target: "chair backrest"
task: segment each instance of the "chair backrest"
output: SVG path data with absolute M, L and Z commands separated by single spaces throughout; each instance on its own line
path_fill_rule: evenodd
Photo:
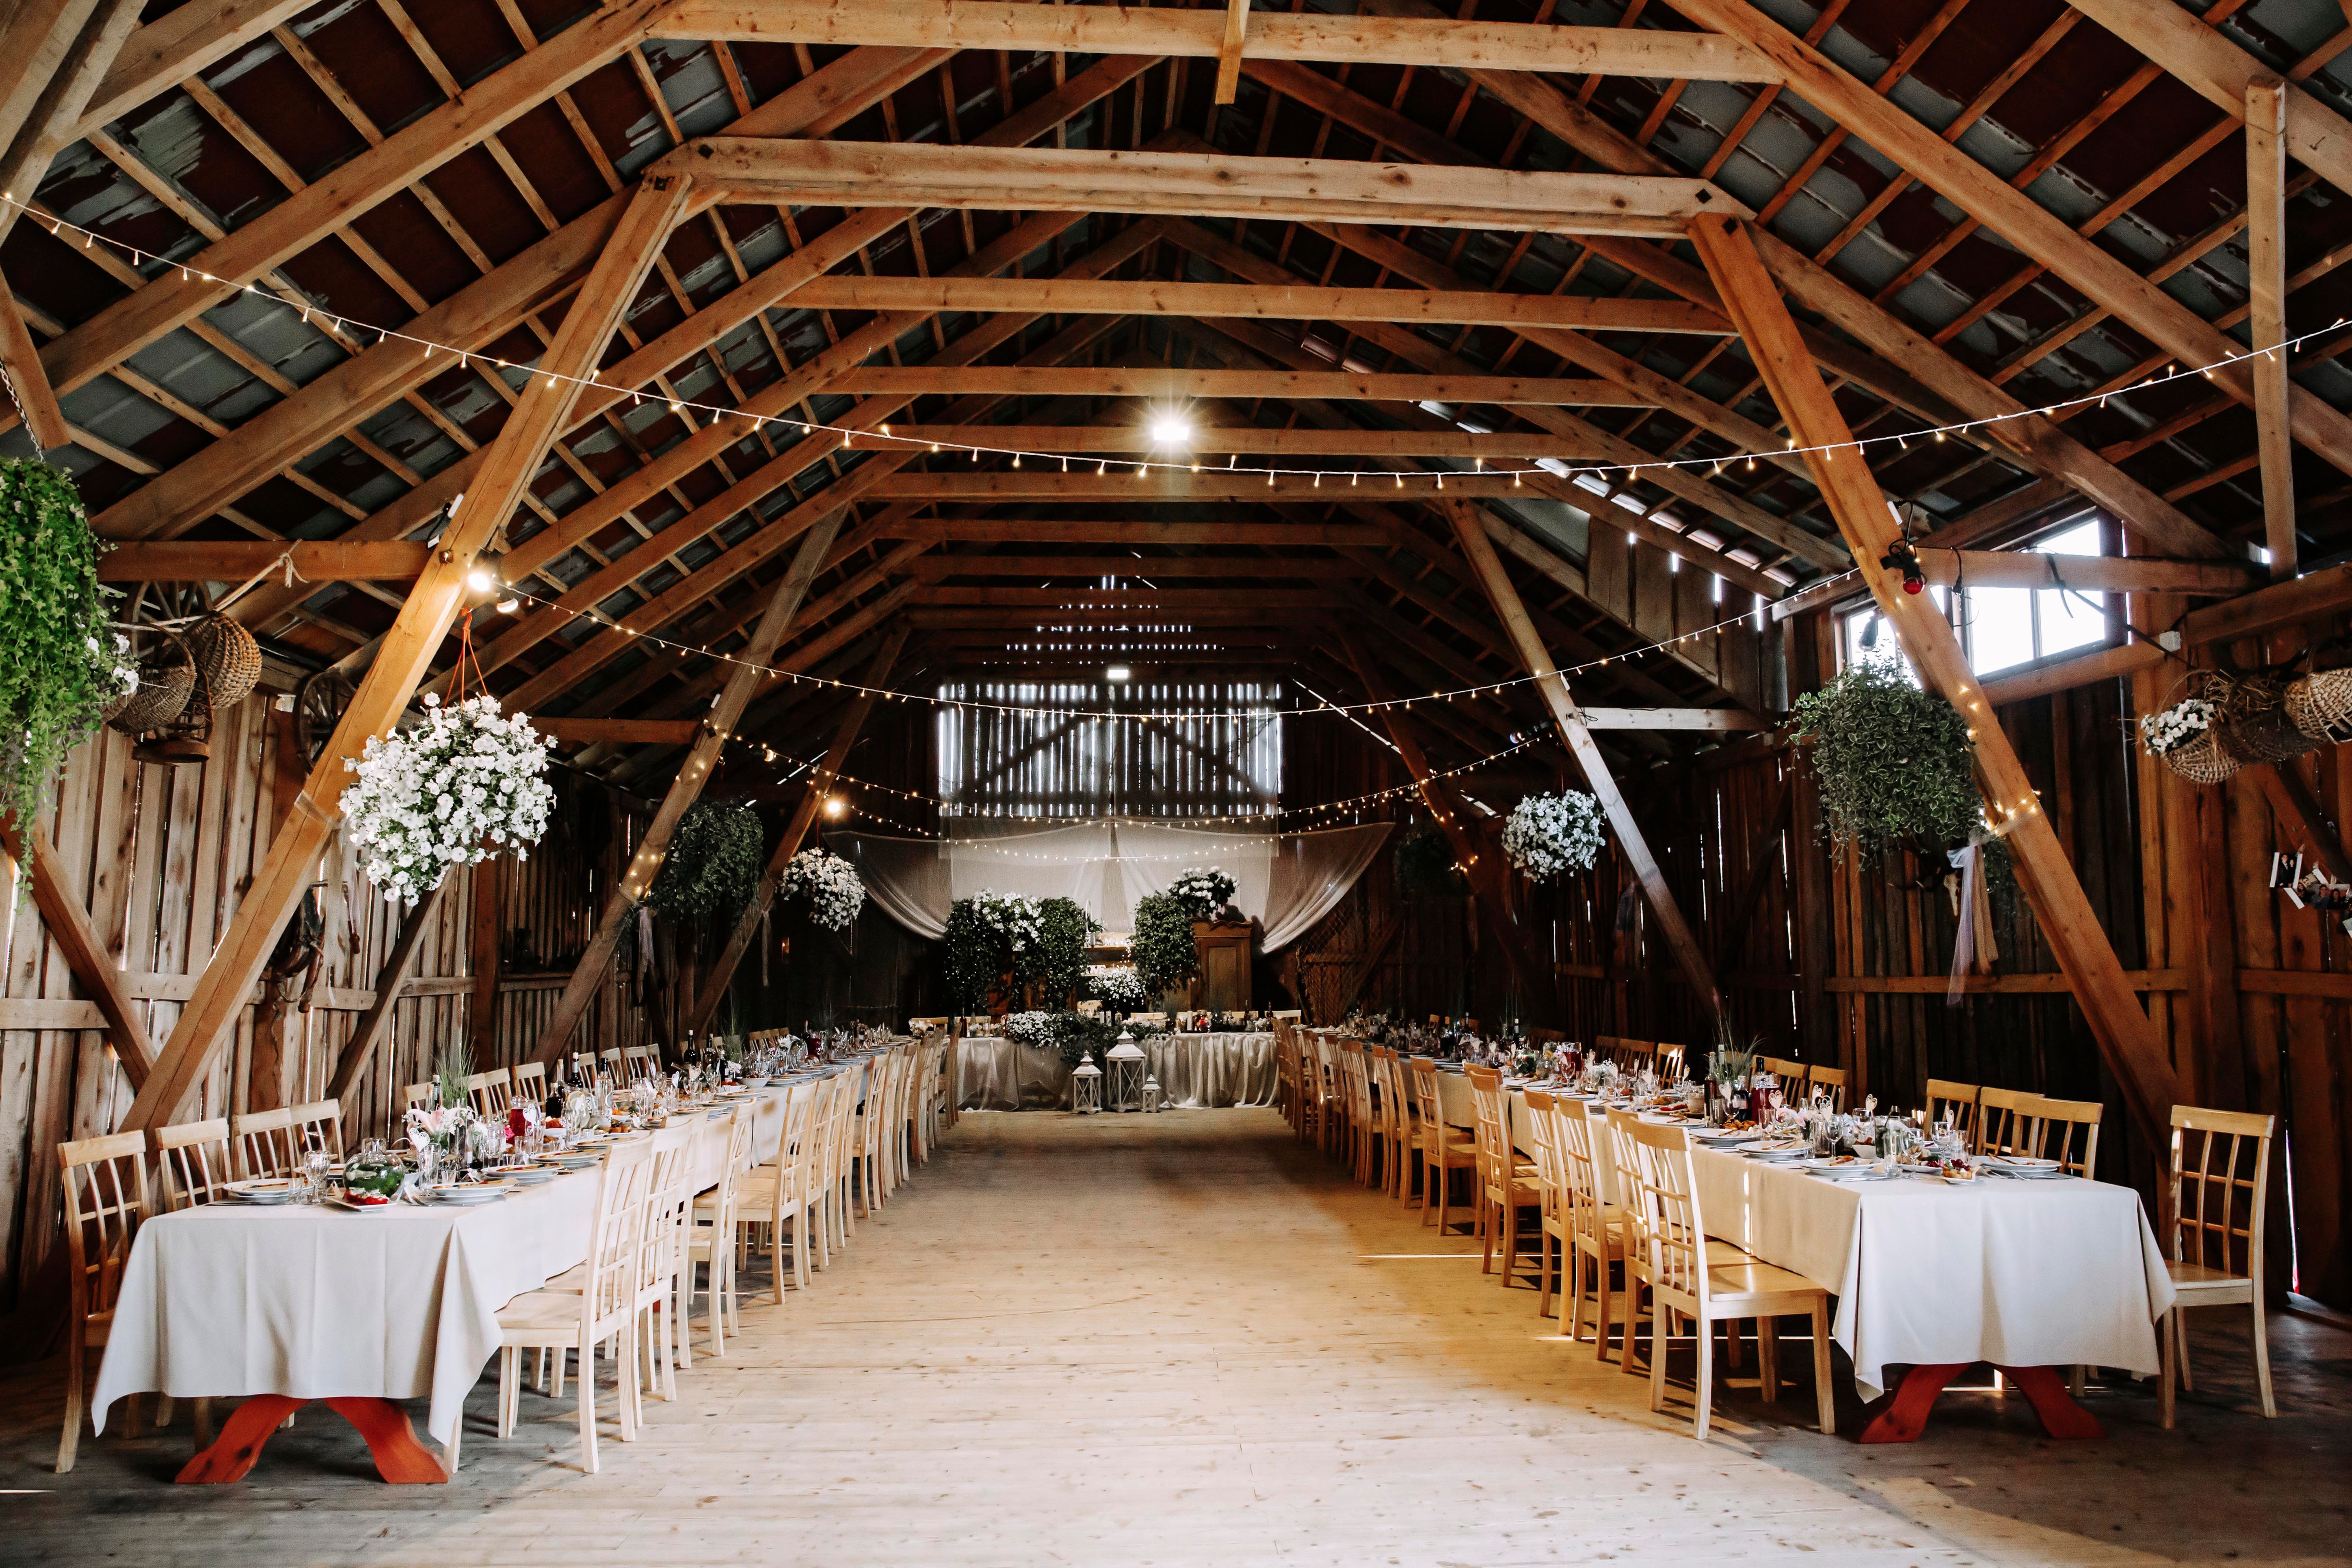
M 1937 1122 L 1948 1120 L 1964 1145 L 1973 1146 L 1978 1121 L 1979 1100 L 1984 1090 L 1978 1085 L 1931 1078 L 1926 1082 L 1927 1113 L 1930 1131 Z
M 750 1156 L 756 1116 L 751 1107 L 740 1104 L 729 1107 L 724 1115 L 706 1124 L 705 1135 L 723 1137 L 726 1148 L 718 1180 L 710 1189 L 712 1226 L 719 1237 L 730 1238 L 722 1245 L 731 1245 L 732 1226 L 740 1176 Z
M 113 1310 L 138 1227 L 151 1211 L 146 1170 L 147 1136 L 131 1131 L 58 1144 L 70 1301 L 75 1319 L 68 1331 L 79 1336 L 88 1320 Z
M 323 1149 L 336 1161 L 341 1162 L 346 1153 L 342 1128 L 342 1108 L 340 1100 L 329 1099 L 291 1107 L 292 1130 L 299 1148 L 305 1151 L 313 1147 Z
M 1708 1294 L 1704 1222 L 1696 1188 L 1689 1136 L 1685 1129 L 1645 1122 L 1623 1116 L 1619 1131 L 1632 1154 L 1631 1169 L 1621 1173 L 1619 1194 L 1629 1228 L 1629 1259 L 1638 1248 L 1644 1277 L 1661 1299 L 1671 1302 L 1677 1298 L 1703 1309 Z
M 1850 1079 L 1848 1069 L 1822 1065 L 1814 1065 L 1809 1068 L 1808 1094 L 1827 1094 L 1835 1110 L 1842 1112 L 1846 1109 Z
M 1341 1063 L 1345 1074 L 1350 1118 L 1358 1127 L 1370 1127 L 1372 1118 L 1365 1047 L 1360 1041 L 1348 1040 L 1341 1045 Z
M 283 1107 L 231 1119 L 232 1136 L 239 1173 L 246 1179 L 286 1175 L 299 1164 L 292 1107 Z
M 2168 1237 L 2173 1259 L 2197 1263 L 2231 1275 L 2261 1281 L 2270 1145 L 2276 1125 L 2275 1116 L 2175 1105 L 2171 1117 Z
M 1807 1092 L 1808 1069 L 1805 1063 L 1789 1058 L 1768 1057 L 1759 1057 L 1758 1064 L 1761 1070 L 1770 1073 L 1779 1079 L 1784 1103 L 1794 1106 L 1802 1103 Z
M 1979 1154 L 2035 1156 L 2037 1131 L 2034 1122 L 2034 1108 L 2042 1098 L 2032 1092 L 1988 1087 L 1982 1089 L 1979 1104 L 1979 1122 L 1974 1146 Z
M 1285 1010 L 1276 1010 L 1271 1016 L 1276 1021 L 1296 1023 L 1303 1019 L 1303 1009 L 1286 1009 Z
M 1645 1068 L 1654 1068 L 1657 1047 L 1654 1042 L 1621 1037 L 1616 1039 L 1614 1059 L 1619 1067 L 1627 1071 L 1638 1071 Z
M 1407 1068 L 1412 1096 L 1420 1112 L 1425 1137 L 1432 1151 L 1440 1146 L 1436 1141 L 1443 1137 L 1442 1102 L 1437 1079 L 1437 1068 L 1433 1058 L 1415 1057 L 1408 1059 Z
M 1475 1136 L 1482 1181 L 1500 1185 L 1508 1180 L 1513 1163 L 1499 1071 L 1473 1065 L 1465 1068 L 1472 1089 L 1475 1123 Z
M 614 1047 L 605 1048 L 598 1053 L 598 1059 L 604 1071 L 609 1075 L 616 1086 L 630 1081 L 625 1067 L 625 1058 L 623 1048 Z
M 2035 1125 L 2033 1153 L 2038 1157 L 2056 1160 L 2069 1173 L 2088 1179 L 2095 1179 L 2096 1152 L 2104 1108 L 2100 1102 L 2037 1098 L 2032 1110 Z
M 614 1144 L 602 1165 L 583 1291 L 583 1344 L 601 1336 L 599 1326 L 624 1319 L 636 1310 L 638 1271 L 655 1166 L 653 1139 L 638 1138 Z
M 658 1069 L 658 1054 L 654 1047 L 628 1047 L 621 1050 L 620 1078 L 631 1085 L 641 1082 L 655 1077 Z
M 429 1104 L 435 1090 L 435 1084 L 429 1081 L 404 1086 L 402 1093 L 404 1110 Z
M 511 1080 L 509 1069 L 503 1067 L 468 1075 L 465 1086 L 472 1108 L 485 1119 L 503 1120 L 511 1100 Z
M 1566 1206 L 1564 1215 L 1573 1234 L 1600 1246 L 1605 1239 L 1600 1171 L 1596 1162 L 1597 1143 L 1606 1131 L 1606 1124 L 1584 1100 L 1546 1095 L 1549 1108 L 1554 1151 L 1560 1166 Z M 1530 1110 L 1534 1109 L 1534 1091 L 1529 1091 Z
M 1602 1115 L 1590 1118 L 1597 1134 L 1606 1142 L 1595 1150 L 1596 1159 L 1608 1162 L 1610 1187 L 1621 1210 L 1629 1213 L 1633 1204 L 1633 1169 L 1635 1160 L 1634 1147 L 1627 1129 L 1640 1121 L 1636 1113 L 1610 1109 Z M 1626 1238 L 1628 1266 L 1639 1264 L 1630 1232 Z
M 1669 1045 L 1662 1042 L 1656 1046 L 1655 1072 L 1662 1082 L 1671 1083 L 1684 1081 L 1688 1077 L 1685 1058 L 1685 1047 L 1682 1045 Z
M 510 1069 L 513 1100 L 543 1103 L 549 1096 L 547 1068 L 545 1064 L 534 1061 L 518 1064 Z
M 702 1121 L 675 1120 L 652 1134 L 652 1171 L 647 1183 L 647 1216 L 640 1245 L 637 1278 L 641 1297 L 660 1289 L 682 1268 L 695 1193 L 690 1179 L 696 1143 L 704 1133 Z
M 1524 1120 L 1538 1179 L 1539 1207 L 1545 1217 L 1559 1220 L 1566 1215 L 1569 1203 L 1562 1161 L 1557 1146 L 1552 1096 L 1540 1089 L 1530 1089 L 1523 1091 Z
M 150 1139 L 163 1177 L 162 1199 L 164 1209 L 175 1211 L 215 1201 L 226 1183 L 235 1179 L 228 1121 L 225 1117 L 153 1129 Z
M 1404 1059 L 1395 1048 L 1383 1048 L 1380 1054 L 1384 1097 L 1390 1109 L 1393 1131 L 1400 1134 L 1409 1133 L 1412 1121 L 1411 1109 L 1415 1100 L 1407 1080 Z

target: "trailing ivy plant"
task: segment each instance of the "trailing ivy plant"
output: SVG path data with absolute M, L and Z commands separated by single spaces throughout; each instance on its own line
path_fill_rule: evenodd
M 1462 896 L 1467 889 L 1466 879 L 1456 866 L 1453 847 L 1442 830 L 1426 823 L 1405 836 L 1399 843 L 1392 858 L 1398 893 L 1404 898 L 1450 898 Z
M 68 752 L 100 724 L 106 704 L 136 686 L 127 644 L 109 625 L 109 605 L 118 595 L 100 586 L 97 576 L 98 547 L 73 482 L 64 471 L 37 459 L 0 460 L 0 807 L 26 825 L 32 822 Z
M 1981 799 L 1971 767 L 1974 749 L 1965 720 L 1946 701 L 1912 682 L 1895 658 L 1859 660 L 1818 690 L 1797 699 L 1800 737 L 1811 742 L 1811 762 L 1818 777 L 1825 836 L 1837 845 L 1854 843 L 1872 855 L 1907 838 L 1958 847 L 1984 830 Z M 1996 838 L 1984 843 L 1984 866 L 1999 907 L 2014 894 L 2014 873 L 2005 844 Z
M 1038 901 L 1039 939 L 1016 958 L 1016 980 L 1038 986 L 1040 998 L 1048 1009 L 1066 1009 L 1086 970 L 1088 939 L 1102 927 L 1080 904 L 1067 898 L 1050 898 Z
M 1130 953 L 1148 999 L 1157 999 L 1168 990 L 1191 976 L 1197 963 L 1196 951 L 1192 926 L 1193 916 L 1183 902 L 1169 893 L 1149 895 L 1137 902 Z
M 756 811 L 747 801 L 696 802 L 680 818 L 663 865 L 645 900 L 656 911 L 674 920 L 727 920 L 740 912 L 758 882 L 764 859 L 764 834 Z

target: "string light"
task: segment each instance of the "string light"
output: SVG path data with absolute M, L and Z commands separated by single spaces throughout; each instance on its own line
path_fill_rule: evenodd
M 1478 466 L 1477 476 L 1510 474 L 1516 489 L 1528 477 L 1633 476 L 1647 468 L 1700 469 L 1717 476 L 1727 462 L 1742 462 L 1751 471 L 1759 454 L 1776 458 L 1893 445 L 1906 450 L 1909 435 L 1920 435 L 1939 441 L 2017 419 L 2049 416 L 2088 405 L 2105 405 L 2111 389 L 1979 418 L 1957 421 L 1922 430 L 1799 447 L 1792 437 L 1786 447 L 1770 453 L 1734 452 L 1714 458 L 1657 458 L 1633 464 L 1612 463 L 1576 466 L 1551 461 L 1489 470 Z M 58 237 L 73 233 L 86 249 L 100 240 L 138 265 L 151 262 L 180 268 L 184 281 L 192 278 L 301 312 L 307 321 L 314 307 L 254 283 L 226 280 L 61 219 L 12 195 L 0 195 L 0 202 L 30 215 Z M 636 400 L 635 390 L 587 376 L 565 375 L 416 336 L 327 314 L 323 317 L 338 330 L 374 332 L 380 342 L 412 344 L 430 354 L 438 348 L 457 356 L 462 368 L 478 361 L 503 371 L 541 374 L 551 382 Z M 730 416 L 751 422 L 757 429 L 777 425 L 804 435 L 823 433 L 839 437 L 845 447 L 864 434 L 871 446 L 883 442 L 902 445 L 911 453 L 931 445 L 929 439 L 866 431 L 672 396 L 667 405 L 682 419 L 698 411 L 714 420 Z M 2200 366 L 2162 366 L 2136 385 L 2150 387 L 2185 379 L 2215 379 L 2219 372 L 2258 357 L 2269 358 L 2345 327 L 2339 321 L 2273 344 L 2252 347 Z M 1347 470 L 1352 486 L 1366 475 L 1392 474 L 1395 487 L 1403 489 L 1408 476 L 1442 489 L 1446 469 L 1383 469 Z M 981 452 L 1009 458 L 1061 458 L 1066 466 L 1070 455 L 1022 448 L 971 447 L 975 463 Z M 1310 478 L 1342 470 L 1272 467 L 1234 470 L 1243 474 Z M 1148 478 L 1149 463 L 1137 464 L 1137 478 Z M 1097 472 L 1107 475 L 1107 459 Z

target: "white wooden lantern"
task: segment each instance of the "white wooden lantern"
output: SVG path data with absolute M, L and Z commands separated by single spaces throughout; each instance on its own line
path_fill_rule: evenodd
M 1145 1054 L 1129 1032 L 1123 1030 L 1107 1057 L 1109 1071 L 1105 1108 L 1114 1111 L 1139 1111 L 1149 1109 L 1144 1088 L 1150 1076 Z
M 1167 1109 L 1168 1098 L 1155 1074 L 1147 1077 L 1144 1088 L 1145 1110 L 1155 1112 Z
M 1102 1069 L 1093 1063 L 1090 1053 L 1086 1053 L 1078 1066 L 1073 1069 L 1071 1089 L 1073 1113 L 1082 1115 L 1099 1113 L 1103 1108 L 1101 1089 Z

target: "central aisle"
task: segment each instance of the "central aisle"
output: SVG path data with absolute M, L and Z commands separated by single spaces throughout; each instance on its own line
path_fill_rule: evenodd
M 1078 1119 L 1055 1114 L 971 1114 L 807 1295 L 753 1305 L 726 1362 L 700 1359 L 636 1444 L 607 1443 L 601 1477 L 579 1474 L 571 1405 L 527 1396 L 516 1439 L 492 1437 L 493 1382 L 471 1398 L 464 1471 L 451 1489 L 380 1486 L 336 1423 L 307 1415 L 241 1487 L 171 1489 L 187 1435 L 93 1443 L 58 1495 L 10 1499 L 25 1525 L 1 1548 L 142 1562 L 311 1562 L 867 1564 L 1510 1564 L 1573 1562 L 2033 1563 L 2155 1563 L 2242 1553 L 2270 1562 L 2331 1552 L 2323 1511 L 2263 1507 L 2311 1463 L 2309 1420 L 2267 1423 L 2200 1408 L 2200 1506 L 2186 1510 L 2149 1489 L 2148 1465 L 2187 1440 L 2153 1430 L 2153 1401 L 2125 1394 L 2100 1405 L 2116 1436 L 2063 1450 L 2041 1441 L 2029 1414 L 1986 1396 L 1948 1398 L 1928 1443 L 1872 1450 L 1812 1433 L 1801 1344 L 1783 1404 L 1767 1410 L 1750 1385 L 1719 1394 L 1717 1436 L 1701 1447 L 1680 1415 L 1651 1415 L 1644 1384 L 1559 1341 L 1528 1291 L 1482 1279 L 1475 1246 L 1346 1181 L 1266 1110 Z M 11 1437 L 24 1487 L 58 1486 L 33 1464 L 54 1436 L 53 1401 L 29 1396 Z M 2287 1356 L 2281 1401 L 2314 1395 Z

